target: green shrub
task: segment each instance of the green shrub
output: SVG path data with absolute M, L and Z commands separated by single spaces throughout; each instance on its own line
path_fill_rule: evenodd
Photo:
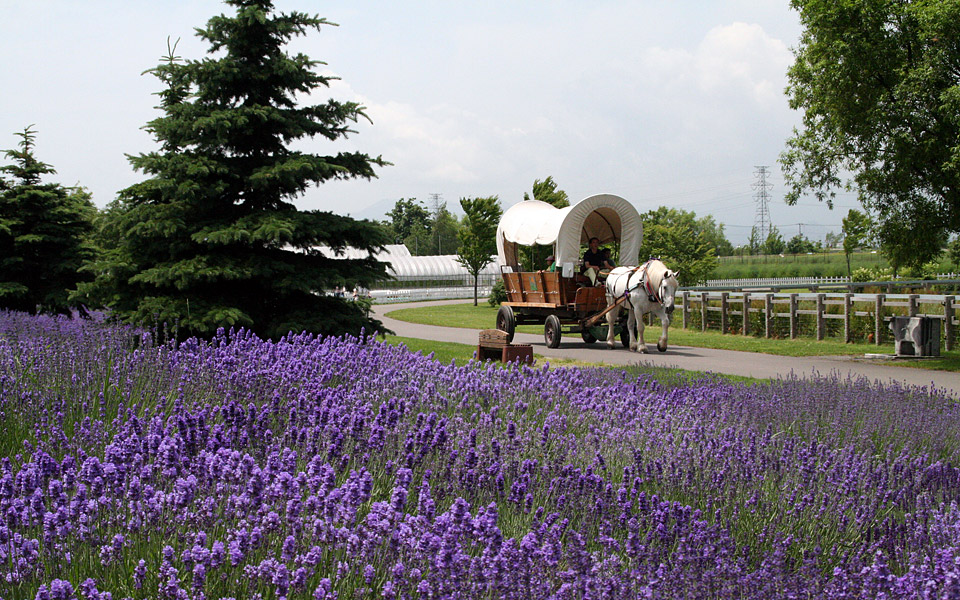
M 888 267 L 881 267 L 877 266 L 872 268 L 862 267 L 858 268 L 852 271 L 851 278 L 853 282 L 884 281 L 888 281 L 893 280 L 892 269 Z
M 504 284 L 502 279 L 498 279 L 492 287 L 490 296 L 488 298 L 488 303 L 492 306 L 499 306 L 502 302 L 506 301 L 507 297 Z
M 903 276 L 909 279 L 934 280 L 940 271 L 940 265 L 938 261 L 930 261 L 918 267 L 913 267 L 905 269 Z

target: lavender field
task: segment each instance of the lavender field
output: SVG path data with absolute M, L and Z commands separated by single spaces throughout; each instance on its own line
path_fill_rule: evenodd
M 953 400 L 933 390 L 912 390 L 830 379 L 785 381 L 750 386 L 714 380 L 660 382 L 644 371 L 446 365 L 372 339 L 320 339 L 304 334 L 269 343 L 243 333 L 223 333 L 212 341 L 158 344 L 151 334 L 91 321 L 69 321 L 0 312 L 0 599 L 35 599 L 633 598 L 960 598 L 960 411 Z

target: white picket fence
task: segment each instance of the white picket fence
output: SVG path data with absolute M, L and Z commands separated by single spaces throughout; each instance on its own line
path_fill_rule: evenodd
M 849 277 L 791 277 L 769 278 L 716 279 L 707 281 L 706 285 L 710 287 L 731 287 L 735 288 L 746 287 L 779 286 L 786 286 L 795 285 L 800 286 L 817 285 L 831 283 L 845 283 L 849 282 Z
M 380 304 L 447 299 L 464 299 L 473 297 L 473 286 L 450 286 L 430 288 L 419 288 L 372 290 L 371 295 L 374 302 Z M 706 285 L 710 287 L 726 287 L 733 288 L 775 286 L 804 286 L 840 283 L 846 283 L 850 280 L 846 277 L 784 277 L 782 278 L 724 279 L 708 280 Z M 487 285 L 482 279 L 478 291 L 478 298 L 485 301 L 490 295 L 492 279 Z M 937 274 L 937 280 L 960 279 L 960 274 L 952 273 Z
M 423 288 L 411 289 L 372 290 L 371 295 L 374 303 L 381 304 L 448 299 L 458 299 L 473 298 L 473 287 L 456 286 L 456 287 Z M 491 286 L 479 286 L 478 291 L 478 299 L 484 303 L 490 295 Z
M 847 283 L 851 280 L 847 276 L 824 277 L 811 276 L 811 277 L 754 278 L 728 279 L 721 279 L 707 280 L 706 286 L 711 287 L 733 287 L 731 288 L 774 286 L 803 286 L 842 283 Z M 936 275 L 936 280 L 949 280 L 960 279 L 960 274 L 951 272 L 949 273 L 940 273 Z

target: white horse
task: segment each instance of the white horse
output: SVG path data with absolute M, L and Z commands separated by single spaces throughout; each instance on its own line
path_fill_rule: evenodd
M 661 319 L 662 333 L 657 343 L 658 351 L 666 352 L 670 317 L 675 307 L 675 295 L 679 284 L 677 278 L 679 272 L 670 271 L 659 259 L 651 259 L 646 263 L 638 267 L 616 267 L 608 274 L 605 285 L 608 307 L 620 298 L 626 296 L 621 305 L 613 308 L 607 315 L 608 328 L 607 343 L 610 348 L 614 348 L 614 325 L 617 321 L 621 307 L 628 311 L 627 325 L 629 333 L 629 346 L 632 351 L 648 352 L 643 336 L 644 328 L 643 315 L 651 311 Z

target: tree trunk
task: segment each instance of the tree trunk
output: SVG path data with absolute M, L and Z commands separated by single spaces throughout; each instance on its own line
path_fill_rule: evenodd
M 474 276 L 474 306 L 478 306 L 478 274 Z
M 852 280 L 851 266 L 850 261 L 850 253 L 846 253 L 846 260 L 848 275 L 848 279 Z

